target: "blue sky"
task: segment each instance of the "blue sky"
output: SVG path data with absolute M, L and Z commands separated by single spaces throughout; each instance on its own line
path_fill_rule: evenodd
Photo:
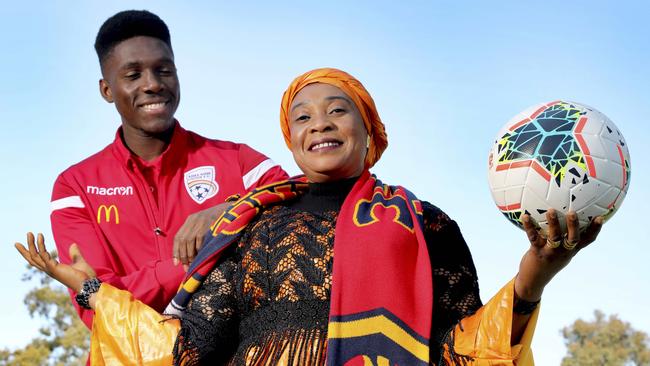
M 631 188 L 619 212 L 605 226 L 597 242 L 579 254 L 546 290 L 534 343 L 538 365 L 557 365 L 565 351 L 559 331 L 578 317 L 591 318 L 594 309 L 617 314 L 638 328 L 650 333 L 650 296 L 648 292 L 650 245 L 643 215 L 650 199 L 649 179 L 650 134 L 646 123 L 650 114 L 650 59 L 647 45 L 649 5 L 640 1 L 594 2 L 520 2 L 416 1 L 399 4 L 393 1 L 267 2 L 153 2 L 24 1 L 5 4 L 0 12 L 0 106 L 6 131 L 0 135 L 0 155 L 2 159 L 0 241 L 3 280 L 0 322 L 7 331 L 0 334 L 0 346 L 19 347 L 37 334 L 39 321 L 30 319 L 21 300 L 31 286 L 20 281 L 25 266 L 12 245 L 28 231 L 43 231 L 53 249 L 49 220 L 49 197 L 56 174 L 110 143 L 120 122 L 113 106 L 104 102 L 98 92 L 99 66 L 92 46 L 97 29 L 106 18 L 122 9 L 146 8 L 160 15 L 170 26 L 183 95 L 177 117 L 185 127 L 212 138 L 246 142 L 279 162 L 291 173 L 299 172 L 281 138 L 278 122 L 280 96 L 292 78 L 305 71 L 320 66 L 340 67 L 358 77 L 372 93 L 388 131 L 390 146 L 374 170 L 385 182 L 405 185 L 421 198 L 438 205 L 458 222 L 476 261 L 484 302 L 514 275 L 527 244 L 524 234 L 504 219 L 491 201 L 486 178 L 487 153 L 496 133 L 507 120 L 530 105 L 562 98 L 591 105 L 610 117 L 626 137 L 631 155 Z

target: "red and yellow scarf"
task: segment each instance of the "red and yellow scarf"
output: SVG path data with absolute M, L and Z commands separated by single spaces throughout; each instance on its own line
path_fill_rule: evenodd
M 428 365 L 433 293 L 430 263 L 422 228 L 422 205 L 414 195 L 402 187 L 385 185 L 366 170 L 354 185 L 344 202 L 337 220 L 334 247 L 334 261 L 328 333 L 327 365 Z M 180 314 L 207 275 L 216 267 L 221 253 L 238 239 L 249 222 L 263 209 L 279 202 L 293 199 L 308 189 L 308 184 L 301 180 L 289 180 L 258 188 L 240 199 L 213 224 L 210 236 L 193 262 L 178 293 L 165 311 L 169 314 Z

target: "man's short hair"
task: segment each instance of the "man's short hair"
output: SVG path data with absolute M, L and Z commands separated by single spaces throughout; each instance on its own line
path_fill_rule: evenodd
M 98 56 L 101 65 L 116 45 L 125 40 L 138 36 L 147 36 L 159 39 L 168 45 L 172 49 L 168 27 L 157 15 L 145 10 L 126 10 L 118 13 L 107 19 L 100 28 L 97 34 L 94 46 Z

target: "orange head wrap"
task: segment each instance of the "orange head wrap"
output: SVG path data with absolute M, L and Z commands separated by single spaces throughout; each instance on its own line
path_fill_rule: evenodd
M 355 104 L 361 115 L 366 129 L 370 138 L 370 142 L 368 151 L 365 161 L 365 166 L 368 168 L 372 167 L 379 159 L 388 144 L 384 125 L 381 121 L 372 98 L 368 92 L 360 82 L 352 76 L 345 72 L 334 68 L 320 68 L 305 73 L 294 79 L 285 92 L 282 98 L 280 117 L 281 128 L 287 146 L 291 147 L 291 137 L 289 125 L 289 111 L 294 98 L 301 89 L 310 84 L 317 83 L 322 83 L 332 85 L 339 88 L 350 97 Z

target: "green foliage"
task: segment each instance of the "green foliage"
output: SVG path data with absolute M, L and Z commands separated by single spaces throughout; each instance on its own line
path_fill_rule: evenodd
M 621 320 L 615 315 L 610 315 L 607 319 L 601 311 L 595 310 L 595 321 L 585 321 L 581 319 L 576 320 L 572 325 L 562 330 L 568 352 L 562 361 L 562 366 L 600 365 L 605 366 L 625 366 L 629 365 L 642 366 L 650 365 L 650 340 L 646 333 L 634 330 L 629 323 Z
M 11 351 L 7 349 L 0 350 L 0 366 L 31 366 L 50 365 L 54 366 L 73 365 L 84 366 L 86 361 L 90 344 L 90 333 L 80 319 L 71 303 L 67 290 L 44 274 L 30 267 L 23 277 L 24 281 L 38 280 L 39 286 L 33 289 L 26 295 L 24 302 L 31 316 L 37 316 L 44 320 L 44 324 L 39 330 L 39 335 L 23 348 Z

